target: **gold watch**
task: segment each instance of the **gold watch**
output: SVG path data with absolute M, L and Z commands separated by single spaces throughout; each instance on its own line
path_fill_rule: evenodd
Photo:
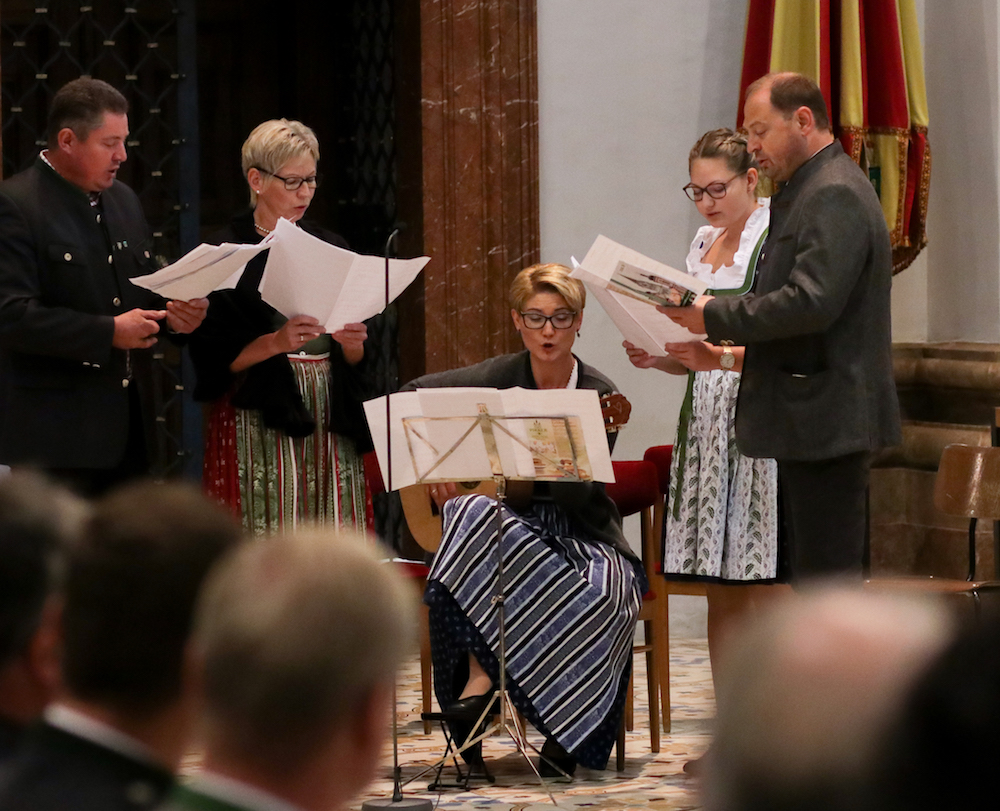
M 730 371 L 735 367 L 736 359 L 731 347 L 732 347 L 732 342 L 725 341 L 721 342 L 722 348 L 722 352 L 719 360 L 720 368 L 725 371 Z

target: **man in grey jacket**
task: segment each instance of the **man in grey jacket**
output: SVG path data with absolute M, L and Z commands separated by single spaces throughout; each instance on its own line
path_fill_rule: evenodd
M 787 537 L 788 562 L 793 580 L 832 575 L 861 576 L 867 520 L 866 499 L 871 452 L 900 441 L 900 420 L 892 370 L 890 314 L 891 244 L 879 200 L 868 178 L 834 140 L 822 92 L 812 80 L 796 73 L 766 75 L 747 88 L 744 113 L 749 145 L 762 171 L 780 187 L 772 199 L 770 232 L 760 260 L 756 290 L 743 297 L 701 297 L 693 306 L 670 311 L 670 318 L 718 344 L 725 341 L 747 346 L 735 423 L 737 442 L 744 455 L 777 458 Z

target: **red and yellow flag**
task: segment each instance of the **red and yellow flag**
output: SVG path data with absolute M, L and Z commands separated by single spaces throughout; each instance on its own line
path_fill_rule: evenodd
M 846 152 L 867 169 L 880 198 L 892 240 L 895 273 L 907 267 L 926 244 L 926 217 L 931 165 L 923 62 L 914 0 L 749 0 L 741 88 L 741 100 L 746 87 L 758 77 L 772 72 L 795 71 L 811 76 L 819 85 L 827 101 L 835 131 Z M 737 122 L 742 125 L 742 103 Z

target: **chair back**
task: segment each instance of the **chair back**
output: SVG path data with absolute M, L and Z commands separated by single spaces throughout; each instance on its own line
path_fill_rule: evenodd
M 660 493 L 665 496 L 669 493 L 670 470 L 672 459 L 673 445 L 650 446 L 645 452 L 643 458 L 646 461 L 653 462 L 657 469 Z
M 622 517 L 632 515 L 644 509 L 653 507 L 660 495 L 658 475 L 655 465 L 647 461 L 612 461 L 616 482 L 606 484 L 606 492 L 615 504 Z
M 1000 520 L 1000 447 L 988 447 L 952 444 L 944 448 L 935 481 L 934 502 L 936 508 L 947 515 L 990 520 Z

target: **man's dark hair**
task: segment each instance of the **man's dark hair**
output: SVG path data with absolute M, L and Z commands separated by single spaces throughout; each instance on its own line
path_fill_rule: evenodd
M 136 714 L 152 713 L 164 708 L 180 694 L 182 663 L 198 591 L 209 570 L 226 550 L 236 545 L 242 533 L 232 514 L 207 499 L 195 486 L 179 483 L 157 484 L 145 481 L 126 485 L 99 499 L 78 543 L 71 547 L 67 563 L 63 635 L 63 675 L 69 692 L 76 698 Z
M 794 73 L 767 74 L 749 85 L 746 91 L 744 100 L 766 86 L 770 86 L 770 104 L 787 119 L 799 108 L 805 106 L 811 110 L 817 129 L 830 130 L 831 126 L 826 104 L 821 90 L 814 80 L 802 74 Z
M 26 649 L 37 629 L 45 600 L 53 590 L 59 573 L 66 543 L 72 538 L 86 512 L 82 502 L 38 473 L 18 472 L 0 477 L 0 667 L 4 666 Z
M 121 115 L 127 114 L 129 108 L 127 100 L 119 91 L 104 81 L 88 77 L 82 77 L 66 84 L 55 94 L 49 109 L 47 129 L 47 142 L 49 148 L 55 148 L 58 134 L 62 129 L 70 128 L 80 140 L 86 140 L 92 131 L 102 125 L 106 113 Z

